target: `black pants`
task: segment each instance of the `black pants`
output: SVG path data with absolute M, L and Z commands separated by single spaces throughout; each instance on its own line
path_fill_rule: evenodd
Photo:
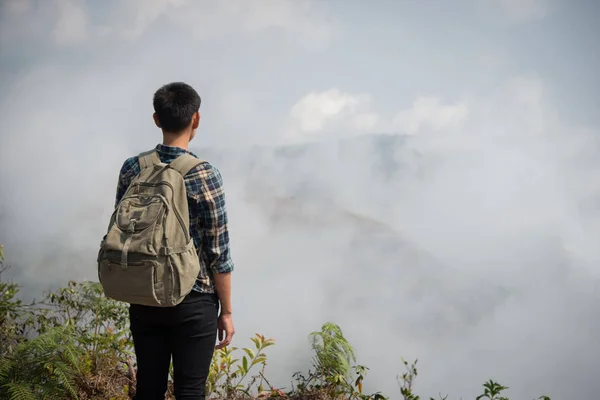
M 180 305 L 165 308 L 130 305 L 130 324 L 137 361 L 137 382 L 135 400 L 164 400 L 167 389 L 170 362 L 173 357 L 173 381 L 176 400 L 188 399 L 205 400 L 206 381 L 216 342 L 218 310 L 218 301 L 216 295 L 202 294 L 192 291 Z

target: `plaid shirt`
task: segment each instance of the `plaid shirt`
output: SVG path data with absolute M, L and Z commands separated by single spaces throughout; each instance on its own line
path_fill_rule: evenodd
M 234 265 L 230 255 L 228 224 L 222 178 L 220 172 L 208 162 L 204 162 L 189 172 L 184 178 L 186 186 L 189 209 L 190 234 L 198 251 L 201 267 L 194 289 L 202 293 L 216 293 L 212 276 L 215 273 L 225 273 L 233 271 Z M 137 155 L 126 160 L 122 166 L 119 177 L 116 196 L 116 204 L 118 204 L 135 176 L 140 173 L 140 167 Z M 197 158 L 196 155 L 181 148 L 159 144 L 155 147 L 162 162 L 169 163 L 186 152 Z

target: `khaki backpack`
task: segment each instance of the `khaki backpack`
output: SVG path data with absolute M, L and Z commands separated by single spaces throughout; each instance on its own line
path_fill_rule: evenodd
M 127 303 L 161 307 L 170 307 L 179 304 L 192 289 L 200 269 L 199 259 L 192 239 L 189 232 L 189 221 L 188 206 L 184 176 L 203 161 L 188 154 L 180 156 L 169 164 L 162 163 L 156 151 L 152 150 L 139 155 L 140 172 L 133 180 L 112 214 L 107 234 L 103 238 L 98 255 L 98 272 L 99 280 L 107 297 Z

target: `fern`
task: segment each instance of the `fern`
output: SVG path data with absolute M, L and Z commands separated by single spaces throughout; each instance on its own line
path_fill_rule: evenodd
M 23 382 L 10 382 L 5 384 L 2 388 L 5 388 L 10 400 L 37 400 L 37 397 L 33 391 L 29 386 L 29 385 Z
M 355 353 L 351 345 L 343 335 L 341 328 L 337 325 L 327 321 L 322 327 L 321 331 L 310 333 L 312 350 L 316 353 L 313 359 L 313 364 L 315 371 L 323 379 L 331 383 L 348 378 L 351 368 L 351 363 L 356 361 Z
M 9 400 L 50 399 L 77 399 L 77 389 L 75 377 L 80 368 L 78 364 L 79 354 L 72 328 L 66 327 L 57 327 L 33 339 L 20 343 L 10 356 L 0 359 L 0 398 Z
M 1 358 L 0 359 L 0 382 L 6 382 L 11 368 L 11 361 L 7 358 L 3 357 Z

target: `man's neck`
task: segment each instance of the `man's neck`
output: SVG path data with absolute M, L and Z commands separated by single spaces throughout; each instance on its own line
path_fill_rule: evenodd
M 177 136 L 169 134 L 163 134 L 163 145 L 182 148 L 183 149 L 188 151 L 189 141 L 186 135 L 179 135 Z

